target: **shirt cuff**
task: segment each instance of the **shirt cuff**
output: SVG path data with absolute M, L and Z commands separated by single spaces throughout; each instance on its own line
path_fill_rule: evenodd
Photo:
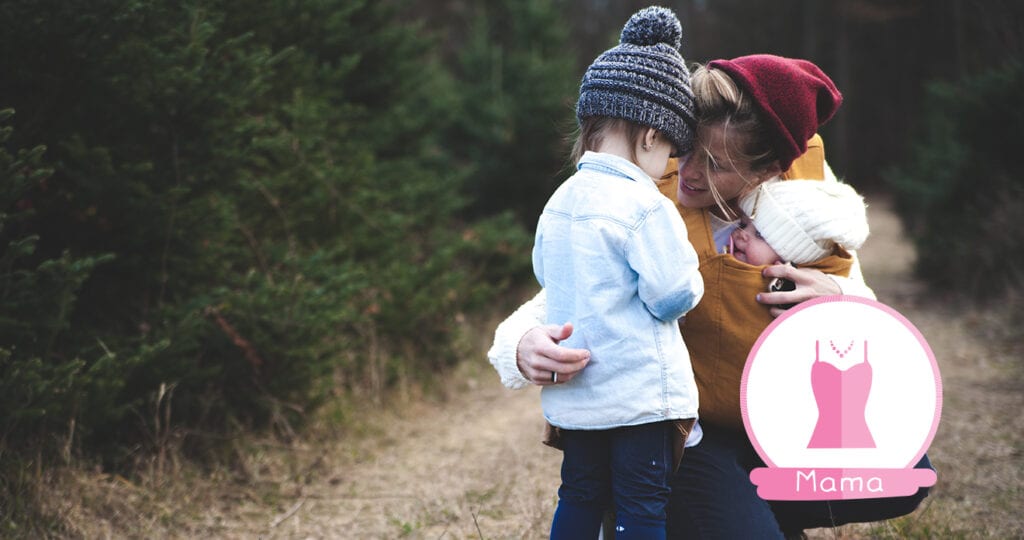
M 829 274 L 829 276 L 837 285 L 840 288 L 841 294 L 868 298 L 873 300 L 877 299 L 873 290 L 865 283 L 857 255 L 855 252 L 851 252 L 854 261 L 850 271 L 849 277 L 838 276 Z

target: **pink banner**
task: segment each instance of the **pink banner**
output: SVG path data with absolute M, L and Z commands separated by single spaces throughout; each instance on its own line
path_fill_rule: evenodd
M 930 469 L 880 469 L 876 468 L 858 469 L 798 468 L 759 468 L 751 471 L 750 476 L 752 482 L 758 486 L 758 495 L 765 500 L 825 500 L 860 499 L 905 496 L 915 493 L 919 488 L 934 485 L 936 481 L 936 472 Z

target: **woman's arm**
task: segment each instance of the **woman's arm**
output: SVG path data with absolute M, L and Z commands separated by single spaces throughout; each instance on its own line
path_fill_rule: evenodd
M 559 346 L 558 342 L 569 337 L 573 330 L 571 323 L 560 325 L 545 325 L 546 313 L 546 294 L 542 289 L 536 296 L 522 305 L 496 328 L 493 342 L 487 357 L 498 373 L 503 385 L 512 389 L 522 388 L 529 383 L 544 385 L 552 384 L 552 372 L 558 372 L 558 383 L 569 381 L 589 362 L 589 351 L 582 349 L 571 349 Z
M 785 310 L 774 306 L 780 304 L 793 304 L 824 296 L 842 294 L 876 299 L 874 292 L 864 281 L 863 276 L 856 253 L 852 253 L 853 261 L 849 277 L 845 277 L 826 274 L 818 270 L 797 268 L 783 264 L 767 267 L 762 274 L 768 277 L 779 277 L 793 281 L 796 285 L 796 290 L 784 292 L 765 292 L 757 295 L 757 301 L 764 304 L 772 305 L 770 311 L 773 316 L 780 316 Z

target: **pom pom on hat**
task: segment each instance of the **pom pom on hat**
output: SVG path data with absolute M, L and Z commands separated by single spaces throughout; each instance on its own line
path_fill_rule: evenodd
M 600 116 L 623 119 L 661 131 L 682 153 L 692 149 L 696 121 L 694 98 L 690 85 L 690 73 L 679 51 L 682 34 L 681 25 L 674 12 L 666 8 L 653 6 L 641 10 L 631 16 L 622 30 L 619 44 L 603 53 L 589 66 L 582 80 L 576 110 L 578 122 L 588 117 Z
M 740 199 L 739 204 L 744 213 L 749 216 L 760 234 L 783 260 L 797 264 L 806 264 L 830 255 L 835 243 L 847 250 L 859 250 L 869 233 L 865 204 L 862 197 L 849 185 L 838 181 L 803 180 L 768 181 Z
M 620 36 L 620 43 L 642 46 L 652 46 L 662 43 L 669 45 L 674 49 L 678 51 L 681 45 L 682 28 L 679 21 L 671 10 L 653 6 L 641 10 L 631 16 L 624 27 Z
M 786 170 L 794 159 L 806 152 L 808 140 L 816 133 L 817 129 L 835 114 L 842 102 L 842 96 L 831 79 L 817 66 L 809 61 L 764 54 L 740 57 L 730 60 L 715 60 L 707 64 L 708 69 L 719 69 L 725 72 L 757 103 L 772 131 L 772 145 L 778 154 L 782 170 Z

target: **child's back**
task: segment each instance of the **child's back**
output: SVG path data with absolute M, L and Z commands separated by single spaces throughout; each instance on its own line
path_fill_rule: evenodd
M 542 395 L 546 418 L 555 426 L 571 429 L 597 429 L 697 416 L 697 394 L 687 353 L 676 320 L 696 305 L 704 291 L 696 254 L 686 239 L 686 230 L 673 204 L 662 195 L 646 173 L 627 159 L 609 154 L 588 152 L 579 163 L 579 171 L 562 185 L 550 199 L 539 222 L 534 257 L 537 278 L 547 290 L 549 322 L 573 321 L 576 329 L 565 345 L 591 350 L 591 361 L 587 368 L 569 384 L 546 387 Z

